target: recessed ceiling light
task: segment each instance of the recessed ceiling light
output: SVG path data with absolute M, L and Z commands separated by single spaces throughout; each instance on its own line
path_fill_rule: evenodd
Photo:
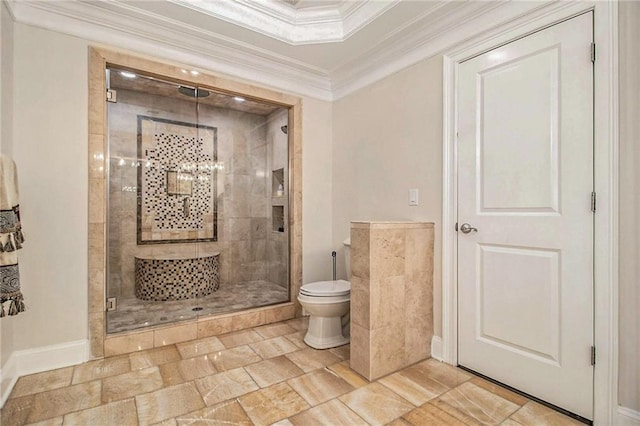
M 123 77 L 128 78 L 134 78 L 138 77 L 134 73 L 125 71 L 121 71 L 120 73 Z
M 189 72 L 188 71 L 184 69 L 181 69 L 181 72 L 185 74 Z
M 235 96 L 233 99 L 237 102 L 244 102 L 245 100 L 244 98 L 239 96 Z
M 194 70 L 191 70 L 191 74 L 194 75 L 194 76 L 199 74 L 199 72 Z

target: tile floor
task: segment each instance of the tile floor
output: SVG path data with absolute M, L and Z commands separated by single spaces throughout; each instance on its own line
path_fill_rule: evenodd
M 107 333 L 114 333 L 133 330 L 153 325 L 166 324 L 194 318 L 199 315 L 217 314 L 276 304 L 288 301 L 289 297 L 288 289 L 284 287 L 268 281 L 252 281 L 240 283 L 227 283 L 221 284 L 219 290 L 205 297 L 174 301 L 146 301 L 135 298 L 119 298 L 117 302 L 117 310 L 107 312 Z M 202 309 L 196 311 L 192 309 L 197 307 Z
M 564 425 L 579 424 L 572 419 L 461 370 L 431 359 L 419 363 L 370 383 L 349 368 L 349 345 L 324 351 L 306 347 L 302 340 L 307 324 L 305 317 L 223 335 L 105 359 L 19 378 L 1 413 L 2 426 L 31 424 L 46 425 L 231 425 L 428 425 L 501 424 L 509 426 L 528 425 Z

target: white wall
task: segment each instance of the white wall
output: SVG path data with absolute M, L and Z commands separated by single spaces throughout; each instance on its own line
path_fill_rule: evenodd
M 620 74 L 620 196 L 619 275 L 620 279 L 619 298 L 619 405 L 640 412 L 640 285 L 640 263 L 637 258 L 640 251 L 640 227 L 637 222 L 640 217 L 640 170 L 637 166 L 640 162 L 640 92 L 640 51 L 638 45 L 640 38 L 640 3 L 624 1 L 619 3 L 620 50 L 619 54 Z
M 12 142 L 13 64 L 13 22 L 4 2 L 0 2 L 0 117 L 0 153 L 11 156 L 13 155 Z M 0 375 L 0 400 L 13 379 L 7 372 L 7 362 L 14 349 L 13 338 L 14 323 L 18 317 L 6 317 L 0 320 L 0 371 L 4 368 L 5 374 Z
M 414 220 L 435 222 L 434 321 L 435 335 L 441 335 L 441 275 L 442 145 L 442 58 L 436 57 L 421 62 L 336 101 L 333 106 L 333 226 L 334 246 L 338 247 L 349 234 L 351 220 Z M 419 206 L 408 206 L 408 191 L 411 187 L 419 189 Z M 339 269 L 341 276 L 345 276 L 343 261 Z

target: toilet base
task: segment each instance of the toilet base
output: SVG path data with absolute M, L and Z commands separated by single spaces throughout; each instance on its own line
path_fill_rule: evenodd
M 317 349 L 326 349 L 344 345 L 349 343 L 350 338 L 343 335 L 343 322 L 341 317 L 322 317 L 311 315 L 309 321 L 309 325 L 308 330 L 304 338 L 304 342 L 311 347 Z

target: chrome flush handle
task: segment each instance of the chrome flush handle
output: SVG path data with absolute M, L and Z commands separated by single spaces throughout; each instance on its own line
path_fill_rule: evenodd
M 470 224 L 466 223 L 465 223 L 460 226 L 460 231 L 465 234 L 467 234 L 473 231 L 474 232 L 478 232 L 478 229 L 473 227 Z

